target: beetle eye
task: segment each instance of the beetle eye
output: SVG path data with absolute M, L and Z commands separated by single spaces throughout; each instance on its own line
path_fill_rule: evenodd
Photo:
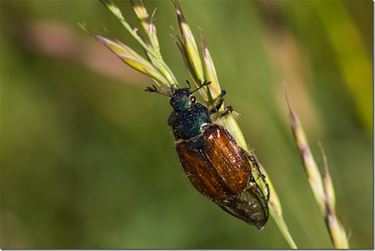
M 190 99 L 192 102 L 193 103 L 195 103 L 196 99 L 195 96 L 191 96 Z

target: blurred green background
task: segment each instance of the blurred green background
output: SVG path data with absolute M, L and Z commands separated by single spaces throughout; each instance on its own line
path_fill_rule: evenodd
M 119 39 L 141 51 L 139 47 L 113 16 L 98 1 L 79 1 L 1 0 L 0 4 L 1 24 L 1 248 L 289 248 L 272 219 L 261 232 L 231 216 L 194 190 L 183 173 L 174 148 L 173 137 L 166 121 L 171 110 L 167 98 L 146 94 L 142 90 L 153 82 L 129 68 L 106 49 L 84 33 L 76 23 L 83 22 L 100 34 Z M 355 248 L 373 248 L 373 151 L 372 20 L 372 1 L 330 1 L 182 1 L 181 5 L 189 23 L 199 38 L 199 27 L 204 30 L 222 87 L 228 93 L 227 100 L 240 114 L 240 124 L 250 145 L 254 149 L 270 176 L 280 197 L 287 224 L 298 246 L 304 248 L 331 248 L 330 239 L 311 192 L 292 136 L 282 87 L 287 86 L 291 102 L 303 125 L 317 159 L 321 161 L 318 141 L 322 142 L 326 150 L 337 197 L 337 210 L 350 237 L 350 245 Z M 181 82 L 188 78 L 179 52 L 170 37 L 172 24 L 178 31 L 173 3 L 166 1 L 145 1 L 149 11 L 157 7 L 156 22 L 163 55 Z M 129 2 L 119 1 L 130 24 L 138 25 Z

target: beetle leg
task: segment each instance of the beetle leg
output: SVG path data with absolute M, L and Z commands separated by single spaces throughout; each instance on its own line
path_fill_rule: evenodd
M 175 112 L 173 111 L 170 116 L 169 115 L 168 122 L 167 120 L 169 126 L 173 127 L 175 123 L 177 117 Z
M 217 98 L 215 98 L 214 103 L 214 107 L 209 111 L 210 115 L 212 114 L 217 113 L 223 104 L 224 100 L 224 95 L 225 97 L 226 92 L 223 90 Z
M 228 115 L 232 113 L 233 111 L 233 107 L 231 106 L 227 106 L 223 112 L 223 113 L 220 114 L 220 118 Z
M 252 164 L 256 167 L 259 174 L 260 179 L 261 178 L 265 185 L 267 190 L 267 195 L 266 199 L 268 203 L 269 200 L 270 194 L 270 191 L 268 183 L 266 182 L 265 175 L 261 172 L 259 164 L 255 156 L 249 153 L 242 149 L 242 150 Z
M 210 114 L 212 117 L 210 118 L 214 121 L 215 121 L 224 117 L 232 113 L 233 111 L 233 110 L 232 106 L 227 106 L 223 112 Z

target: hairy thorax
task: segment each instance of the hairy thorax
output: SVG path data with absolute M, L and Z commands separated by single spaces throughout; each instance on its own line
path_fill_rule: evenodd
M 193 138 L 199 135 L 204 131 L 204 127 L 212 123 L 210 119 L 208 111 L 206 107 L 198 103 L 189 110 L 185 112 L 179 113 L 174 112 L 169 116 L 168 124 L 172 127 L 175 138 L 177 140 L 181 139 L 186 140 Z

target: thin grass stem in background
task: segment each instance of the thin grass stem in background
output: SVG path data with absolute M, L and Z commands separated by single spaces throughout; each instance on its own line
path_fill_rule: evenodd
M 319 144 L 322 152 L 323 162 L 323 174 L 322 176 L 312 153 L 302 126 L 298 117 L 292 108 L 286 92 L 285 92 L 291 123 L 291 127 L 294 138 L 308 178 L 309 184 L 312 190 L 316 203 L 317 203 L 321 213 L 325 219 L 327 228 L 329 232 L 334 247 L 340 249 L 349 249 L 349 241 L 346 232 L 336 213 L 335 206 L 335 194 L 333 185 L 328 166 L 326 155 L 321 144 Z

